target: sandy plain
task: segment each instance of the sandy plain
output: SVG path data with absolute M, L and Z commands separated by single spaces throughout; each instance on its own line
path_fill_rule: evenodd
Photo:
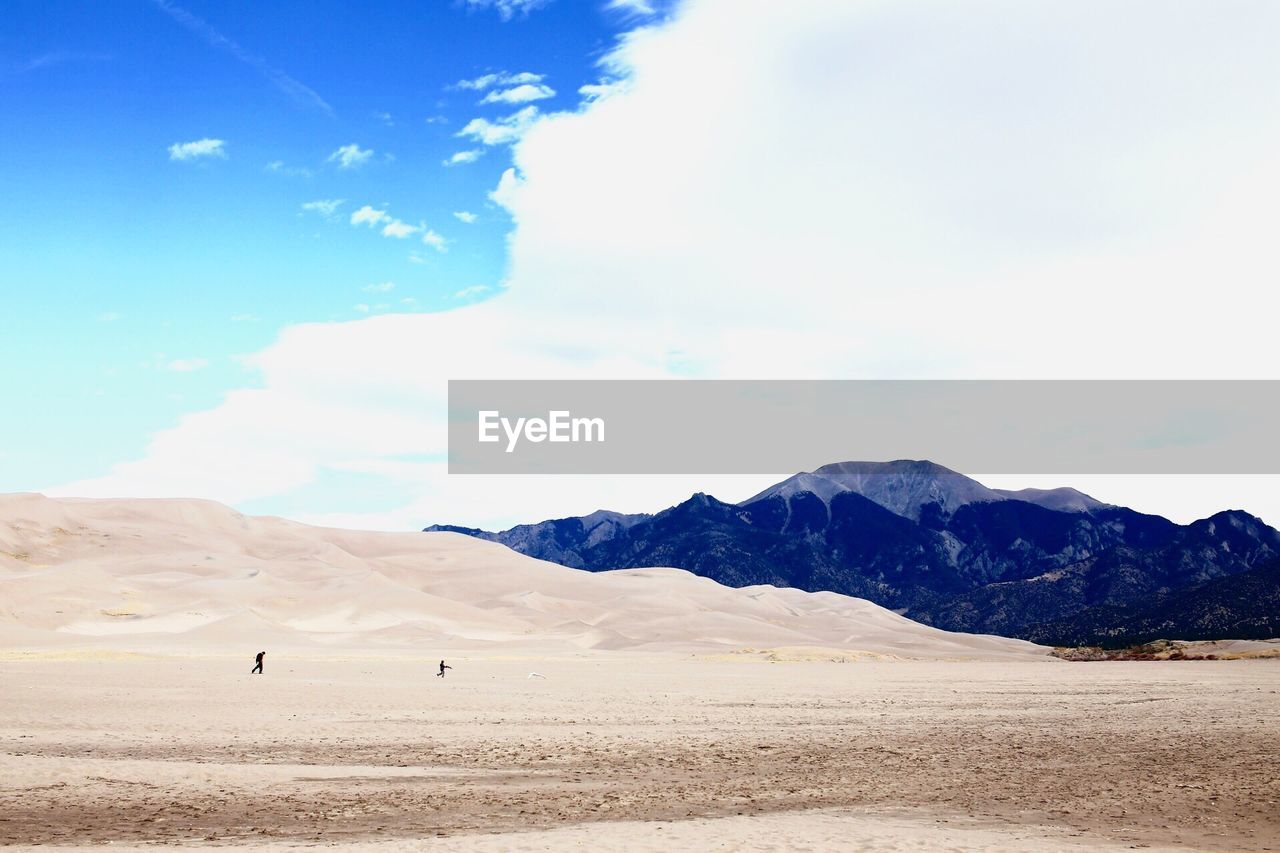
M 769 587 L 732 588 L 663 567 L 592 574 L 541 562 L 461 535 L 330 530 L 242 514 L 206 501 L 91 501 L 0 495 L 0 845 L 153 850 L 156 846 L 334 847 L 376 850 L 959 850 L 1280 849 L 1280 661 L 1273 643 L 1215 645 L 1213 654 L 1273 655 L 1255 660 L 1068 663 L 1027 642 L 938 631 L 858 598 Z M 258 649 L 267 649 L 265 675 L 248 674 Z M 455 668 L 435 677 L 441 656 Z
M 753 653 L 699 655 L 593 651 L 557 656 L 450 652 L 448 677 L 435 677 L 436 657 L 269 654 L 264 676 L 249 676 L 250 658 L 55 651 L 0 654 L 0 840 L 10 845 L 146 845 L 353 846 L 370 849 L 479 850 L 959 850 L 1280 849 L 1280 660 L 1076 664 L 1049 659 L 994 661 L 834 661 Z

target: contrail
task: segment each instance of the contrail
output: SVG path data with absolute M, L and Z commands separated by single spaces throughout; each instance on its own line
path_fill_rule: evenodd
M 88 62 L 109 61 L 114 58 L 108 54 L 90 53 L 75 51 L 55 51 L 33 58 L 20 68 L 23 72 L 27 72 L 71 62 Z
M 281 91 L 300 103 L 320 109 L 330 116 L 334 116 L 334 110 L 317 92 L 284 72 L 272 66 L 260 57 L 248 53 L 236 42 L 224 36 L 204 20 L 182 8 L 174 5 L 166 0 L 151 0 L 157 7 L 183 26 L 202 37 L 210 46 L 227 51 L 238 60 L 256 69 Z

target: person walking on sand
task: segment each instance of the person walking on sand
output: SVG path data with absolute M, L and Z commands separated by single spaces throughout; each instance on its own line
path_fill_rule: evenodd
M 442 659 L 439 665 L 439 672 L 437 673 L 437 677 L 445 677 L 445 671 L 453 667 L 446 665 Z
M 251 674 L 257 673 L 258 674 L 263 674 L 263 666 L 265 651 L 261 651 L 257 653 L 255 660 L 255 667 L 251 670 Z

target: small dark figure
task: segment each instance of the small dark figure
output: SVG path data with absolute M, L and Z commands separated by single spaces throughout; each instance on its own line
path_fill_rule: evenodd
M 442 659 L 439 666 L 439 671 L 436 677 L 445 677 L 445 671 L 452 668 L 451 666 L 447 666 Z
M 263 674 L 263 664 L 265 653 L 265 651 L 261 651 L 257 653 L 255 660 L 256 664 L 254 668 L 251 672 L 251 674 L 255 673 L 259 674 Z

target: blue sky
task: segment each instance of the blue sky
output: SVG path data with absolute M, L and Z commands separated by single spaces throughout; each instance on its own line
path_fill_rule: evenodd
M 255 382 L 236 356 L 263 348 L 286 324 L 354 318 L 365 312 L 438 310 L 493 294 L 503 279 L 509 216 L 486 197 L 510 162 L 508 148 L 456 136 L 475 117 L 496 121 L 530 105 L 544 111 L 571 108 L 580 102 L 579 87 L 599 80 L 598 60 L 638 18 L 633 11 L 606 8 L 604 2 L 558 2 L 529 10 L 458 2 L 349 3 L 71 2 L 8 3 L 0 30 L 0 187 L 0 247 L 6 320 L 0 343 L 0 397 L 39 422 L 0 417 L 0 489 L 38 489 L 105 471 L 114 461 L 140 455 L 151 433 L 172 425 L 182 412 L 213 406 L 226 390 Z M 464 89 L 457 82 L 505 72 L 540 77 L 532 102 L 478 104 L 490 92 L 510 91 L 516 84 Z M 353 227 L 350 215 L 365 205 L 445 240 L 439 247 L 422 243 L 422 230 L 398 239 L 379 235 L 388 220 Z M 173 160 L 170 146 L 221 139 L 213 152 Z M 456 151 L 483 151 L 471 164 L 443 165 Z M 356 157 L 344 168 L 339 150 L 347 146 Z

